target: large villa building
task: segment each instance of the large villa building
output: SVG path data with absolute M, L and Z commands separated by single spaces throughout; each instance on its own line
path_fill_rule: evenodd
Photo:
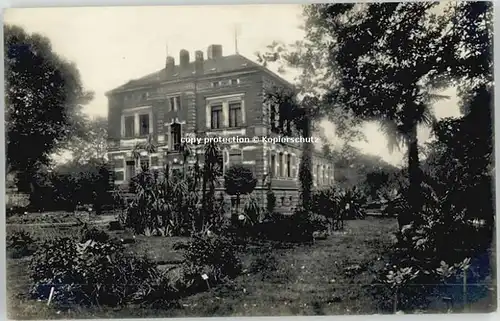
M 192 60 L 188 51 L 181 49 L 177 65 L 173 57 L 167 56 L 164 69 L 131 81 L 108 92 L 108 157 L 114 168 L 116 185 L 125 186 L 146 163 L 151 169 L 162 169 L 168 161 L 172 170 L 177 170 L 183 167 L 183 157 L 180 151 L 182 138 L 193 137 L 227 137 L 250 138 L 251 142 L 231 142 L 222 145 L 224 170 L 235 164 L 241 164 L 252 169 L 258 181 L 256 195 L 265 195 L 259 192 L 264 186 L 263 182 L 269 179 L 277 201 L 277 207 L 287 208 L 294 207 L 298 198 L 299 182 L 298 173 L 303 144 L 295 142 L 270 143 L 261 139 L 253 143 L 255 137 L 262 138 L 279 136 L 273 130 L 279 118 L 276 111 L 264 102 L 264 91 L 274 87 L 293 88 L 289 83 L 267 69 L 238 54 L 224 56 L 222 46 L 210 45 L 206 53 L 197 50 Z M 315 153 L 312 159 L 314 184 L 316 188 L 333 185 L 333 163 Z M 137 144 L 146 141 L 150 137 L 158 147 L 156 154 L 146 154 L 136 159 L 131 152 Z

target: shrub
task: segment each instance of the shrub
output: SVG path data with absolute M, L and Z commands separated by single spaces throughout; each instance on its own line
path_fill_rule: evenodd
M 253 235 L 257 237 L 275 241 L 292 242 L 308 242 L 313 240 L 313 233 L 318 230 L 322 230 L 325 228 L 323 220 L 302 208 L 298 208 L 293 215 L 285 215 L 277 213 L 270 215 L 262 222 L 256 225 L 253 229 Z M 322 224 L 319 220 L 323 222 Z
M 382 209 L 382 213 L 380 213 L 384 216 L 390 217 L 394 217 L 398 215 L 400 213 L 405 212 L 410 210 L 409 206 L 406 201 L 405 198 L 400 195 L 392 199 L 391 200 L 390 198 Z
M 249 194 L 253 192 L 257 183 L 257 180 L 254 176 L 253 172 L 250 168 L 240 165 L 236 165 L 231 167 L 225 172 L 224 179 L 224 184 L 225 190 L 227 194 L 236 196 L 236 209 L 239 213 L 240 200 L 240 196 Z
M 103 206 L 112 204 L 112 196 L 110 192 L 112 188 L 110 178 L 111 172 L 106 164 L 102 160 L 92 159 L 86 163 L 82 164 L 75 162 L 70 162 L 57 167 L 52 173 L 46 170 L 40 170 L 36 175 L 33 185 L 33 189 L 29 188 L 30 198 L 30 207 L 35 210 L 61 210 L 74 211 L 78 203 L 85 204 L 91 204 L 99 215 Z
M 82 244 L 90 240 L 97 242 L 105 243 L 109 241 L 111 239 L 110 238 L 109 234 L 102 230 L 95 227 L 90 227 L 90 228 L 85 224 L 81 229 L 79 232 L 80 237 L 79 240 Z
M 260 208 L 258 199 L 254 197 L 249 197 L 246 202 L 244 208 L 245 223 L 247 223 L 247 225 L 252 225 L 256 224 L 260 221 L 261 217 L 261 208 Z
M 340 212 L 343 219 L 361 219 L 365 218 L 366 214 L 364 208 L 366 200 L 361 191 L 354 187 L 353 188 L 345 190 L 339 193 L 338 198 L 338 207 Z
M 31 234 L 25 231 L 21 230 L 22 231 L 17 231 L 10 235 L 7 240 L 7 248 L 9 253 L 12 258 L 19 258 L 23 257 L 28 256 L 34 253 L 35 247 L 35 239 L 31 235 Z
M 313 218 L 313 214 L 303 208 L 299 208 L 291 217 L 290 222 L 291 226 L 290 231 L 290 235 L 297 241 L 311 241 L 313 237 L 313 233 L 314 233 L 317 227 L 317 221 L 315 222 Z
M 276 197 L 274 193 L 270 187 L 269 188 L 266 193 L 266 201 L 267 201 L 266 205 L 267 213 L 268 215 L 272 215 L 274 212 L 276 205 Z
M 201 284 L 205 283 L 202 279 L 202 275 L 206 274 L 211 282 L 216 283 L 223 282 L 224 279 L 236 277 L 241 271 L 242 266 L 239 258 L 237 257 L 235 249 L 230 241 L 226 238 L 214 235 L 209 233 L 209 235 L 195 236 L 191 242 L 185 246 L 185 251 L 184 255 L 185 259 L 184 265 L 185 271 L 189 271 L 188 274 L 194 279 L 196 283 Z
M 162 297 L 167 301 L 175 296 L 175 292 L 167 286 L 155 263 L 145 258 L 140 258 L 124 254 L 123 247 L 119 244 L 97 242 L 90 240 L 84 243 L 77 243 L 69 238 L 59 238 L 45 242 L 41 248 L 34 254 L 30 265 L 31 269 L 31 278 L 34 284 L 31 290 L 32 296 L 38 299 L 47 299 L 52 286 L 55 290 L 53 299 L 55 303 L 64 304 L 74 303 L 88 305 L 104 305 L 115 306 L 130 303 L 157 303 Z
M 324 231 L 328 231 L 329 227 L 330 227 L 330 223 L 326 217 L 322 215 L 315 214 L 311 214 L 309 220 L 313 230 L 322 232 Z
M 312 212 L 325 218 L 330 228 L 335 229 L 340 229 L 343 224 L 341 224 L 343 219 L 341 214 L 341 210 L 339 206 L 340 202 L 340 191 L 334 188 L 330 188 L 325 190 L 320 190 L 313 194 L 311 208 Z
M 132 228 L 136 234 L 170 236 L 174 235 L 185 236 L 204 230 L 209 226 L 214 226 L 220 218 L 216 209 L 217 205 L 213 193 L 204 193 L 207 199 L 205 204 L 199 194 L 201 175 L 200 167 L 195 164 L 195 168 L 186 172 L 183 176 L 171 174 L 167 164 L 162 176 L 158 171 L 144 170 L 133 179 L 135 196 L 128 205 L 124 216 L 121 220 L 124 226 Z M 204 175 L 210 176 L 210 173 Z
M 483 243 L 484 227 L 476 226 L 468 218 L 468 211 L 457 202 L 455 196 L 447 191 L 441 191 L 425 180 L 421 186 L 421 210 L 413 215 L 412 222 L 401 227 L 397 235 L 398 239 L 394 253 L 393 261 L 412 269 L 418 275 L 412 280 L 413 284 L 408 285 L 404 282 L 398 286 L 396 302 L 406 309 L 413 309 L 417 306 L 414 297 L 427 298 L 438 295 L 457 301 L 457 298 L 463 298 L 465 306 L 468 297 L 478 296 L 480 292 L 485 290 L 479 286 L 465 287 L 469 283 L 481 284 L 491 272 L 489 259 L 478 259 L 482 257 L 489 257 Z M 399 213 L 409 210 L 404 192 L 394 208 Z M 417 305 L 424 307 L 429 303 L 423 300 Z M 434 284 L 434 286 L 418 286 L 418 284 Z
M 6 216 L 7 218 L 15 215 L 22 215 L 27 212 L 28 208 L 23 206 L 12 206 L 7 208 L 6 209 Z

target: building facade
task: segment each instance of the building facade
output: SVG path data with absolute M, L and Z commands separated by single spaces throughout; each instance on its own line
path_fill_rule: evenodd
M 210 45 L 205 59 L 203 51 L 196 51 L 192 62 L 188 51 L 181 49 L 177 65 L 173 57 L 166 57 L 165 69 L 129 82 L 108 92 L 108 158 L 113 165 L 116 185 L 126 186 L 130 179 L 146 164 L 152 169 L 161 169 L 168 162 L 173 171 L 182 168 L 183 157 L 180 151 L 183 138 L 204 137 L 236 137 L 242 141 L 247 137 L 250 141 L 222 144 L 224 171 L 235 163 L 250 167 L 258 180 L 255 195 L 264 195 L 264 184 L 269 178 L 277 200 L 277 207 L 286 211 L 297 204 L 299 184 L 298 174 L 302 150 L 302 143 L 268 143 L 265 138 L 278 136 L 273 129 L 279 118 L 278 112 L 264 101 L 264 92 L 274 87 L 292 87 L 289 83 L 267 69 L 238 54 L 224 56 L 220 45 Z M 315 154 L 312 159 L 314 186 L 318 188 L 333 185 L 333 163 Z M 158 148 L 157 154 L 146 154 L 137 159 L 132 154 L 133 147 L 144 142 L 150 138 Z

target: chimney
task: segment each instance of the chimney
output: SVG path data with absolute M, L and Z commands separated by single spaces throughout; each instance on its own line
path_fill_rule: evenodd
M 222 45 L 218 45 L 214 44 L 208 47 L 207 54 L 207 59 L 213 59 L 220 58 L 223 56 L 222 53 Z
M 190 60 L 189 53 L 187 50 L 183 49 L 180 52 L 179 57 L 180 55 L 180 67 L 182 68 L 186 68 L 189 64 Z
M 168 55 L 166 59 L 166 63 L 165 67 L 169 72 L 173 71 L 175 64 L 175 59 L 173 57 L 169 56 Z
M 203 51 L 202 51 L 199 50 L 195 52 L 195 73 L 197 74 L 201 74 L 204 72 L 203 67 L 204 62 Z

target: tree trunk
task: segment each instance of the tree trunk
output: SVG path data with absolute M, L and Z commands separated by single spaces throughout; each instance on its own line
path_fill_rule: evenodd
M 204 164 L 203 167 L 202 186 L 202 209 L 201 207 L 202 218 L 201 227 L 202 229 L 205 223 L 205 219 L 207 202 L 207 191 L 206 193 L 207 185 L 207 171 L 206 164 Z
M 207 221 L 204 223 L 209 224 L 213 223 L 212 222 L 215 217 L 214 209 L 215 193 L 215 180 L 218 178 L 213 176 L 213 173 L 215 173 L 215 169 L 213 164 L 210 167 L 210 173 L 212 173 L 210 177 L 209 186 L 209 190 L 206 202 L 207 207 L 205 208 Z
M 232 224 L 234 226 L 238 226 L 239 222 L 239 216 L 240 198 L 240 194 L 236 194 L 236 199 L 235 210 L 231 210 L 231 214 Z
M 418 219 L 422 206 L 421 184 L 422 180 L 422 172 L 420 168 L 418 150 L 417 128 L 415 124 L 410 133 L 408 151 L 408 176 L 409 180 L 408 195 L 408 201 L 410 209 L 410 213 L 405 213 L 404 217 L 401 218 L 400 222 L 400 226 L 408 224 L 412 222 L 416 219 Z
M 312 164 L 312 157 L 313 145 L 309 140 L 303 143 L 303 152 L 300 167 L 300 177 L 302 206 L 306 211 L 310 210 L 312 182 L 312 176 L 311 172 Z M 303 137 L 310 140 L 311 128 L 311 123 L 310 116 L 306 114 L 306 118 L 304 122 Z

